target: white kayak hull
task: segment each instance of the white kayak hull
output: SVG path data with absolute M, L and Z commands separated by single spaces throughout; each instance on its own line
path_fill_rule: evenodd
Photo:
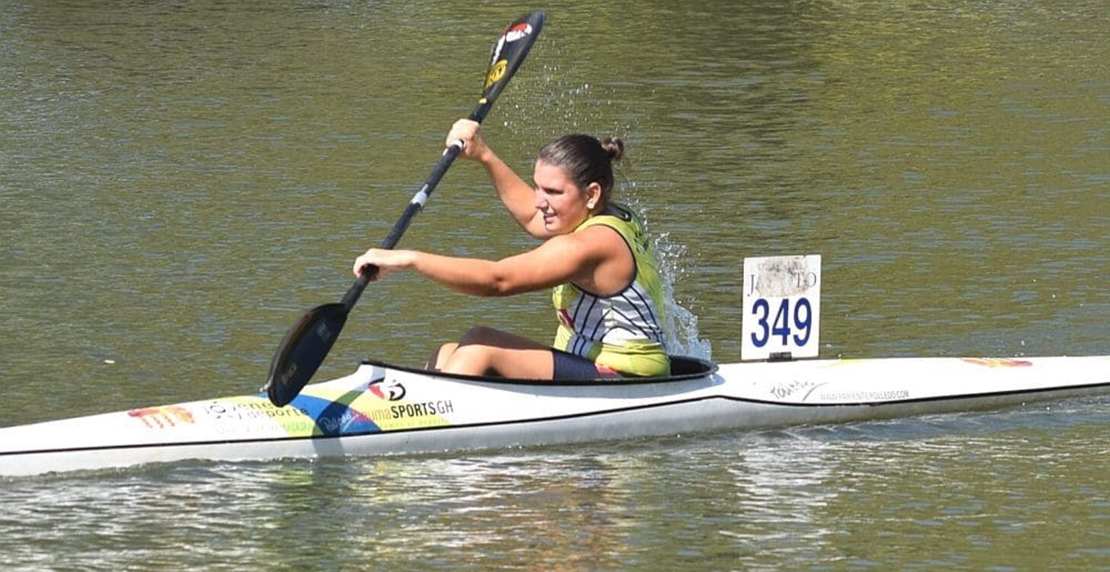
M 675 379 L 663 381 L 557 383 L 454 377 L 366 361 L 353 375 L 309 386 L 288 407 L 276 408 L 261 394 L 175 404 L 0 429 L 0 476 L 19 476 L 189 460 L 234 461 L 343 456 L 371 456 L 500 448 L 690 434 L 696 432 L 858 421 L 1001 407 L 1076 396 L 1110 394 L 1110 356 L 1011 359 L 912 358 L 770 362 L 712 365 L 684 360 Z

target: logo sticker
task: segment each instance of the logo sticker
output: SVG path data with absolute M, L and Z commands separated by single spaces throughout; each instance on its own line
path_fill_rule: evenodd
M 494 64 L 492 68 L 489 70 L 484 87 L 487 88 L 503 78 L 507 70 L 507 60 L 500 60 Z
M 532 26 L 526 22 L 523 22 L 509 28 L 504 34 L 505 42 L 510 43 L 517 41 L 531 34 L 532 32 Z
M 395 380 L 387 380 L 383 378 L 370 382 L 368 389 L 370 392 L 381 399 L 385 399 L 389 401 L 398 401 L 404 398 L 406 394 L 406 390 L 402 384 Z
M 162 429 L 175 426 L 180 423 L 189 424 L 193 424 L 195 421 L 192 413 L 188 410 L 179 406 L 164 406 L 162 407 L 148 408 L 132 410 L 128 412 L 129 417 L 140 419 L 146 427 L 151 428 Z

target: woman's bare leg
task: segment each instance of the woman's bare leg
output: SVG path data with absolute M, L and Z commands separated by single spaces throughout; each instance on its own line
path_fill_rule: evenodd
M 425 369 L 433 371 L 440 371 L 440 364 L 446 363 L 450 356 L 458 347 L 458 343 L 452 343 L 454 342 L 441 345 L 437 352 L 431 356 L 425 367 Z
M 550 347 L 517 335 L 486 327 L 474 327 L 469 330 L 452 350 L 446 349 L 452 344 L 444 344 L 437 356 L 437 364 L 443 372 L 470 375 L 496 375 L 509 378 L 536 379 L 552 379 L 554 374 L 554 364 Z

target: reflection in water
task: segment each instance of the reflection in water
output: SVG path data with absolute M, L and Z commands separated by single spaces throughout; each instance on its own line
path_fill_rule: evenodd
M 849 567 L 981 566 L 986 563 L 1037 568 L 1066 562 L 1068 569 L 1092 569 L 1105 555 L 1105 536 L 1096 533 L 1107 509 L 1103 484 L 1109 448 L 1106 399 L 1093 398 L 1006 412 L 934 416 L 905 420 L 755 433 L 729 434 L 471 456 L 333 460 L 314 462 L 219 464 L 188 463 L 144 469 L 2 483 L 0 562 L 27 567 L 34 563 L 86 569 L 213 567 L 303 569 L 374 569 L 418 562 L 424 569 L 799 569 L 823 562 Z
M 757 438 L 728 468 L 736 482 L 730 495 L 735 497 L 735 525 L 730 529 L 724 529 L 719 532 L 728 539 L 740 562 L 747 566 L 757 566 L 768 552 L 775 552 L 777 561 L 789 568 L 801 566 L 809 560 L 814 551 L 835 543 L 835 539 L 830 537 L 832 530 L 821 522 L 821 511 L 839 492 L 829 485 L 833 460 L 824 454 L 833 447 L 829 443 L 813 439 L 800 432 L 783 439 L 770 436 L 771 441 Z

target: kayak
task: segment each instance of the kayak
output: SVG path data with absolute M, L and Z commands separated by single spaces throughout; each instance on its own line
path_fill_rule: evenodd
M 262 393 L 122 411 L 0 429 L 0 476 L 20 476 L 193 460 L 236 461 L 449 452 L 681 435 L 703 432 L 851 422 L 1022 405 L 1030 402 L 1110 393 L 1110 356 L 1019 358 L 906 358 L 769 361 L 717 364 L 694 358 L 674 358 L 672 377 L 551 382 L 448 375 L 366 360 L 351 375 L 307 386 L 290 404 L 278 408 Z

